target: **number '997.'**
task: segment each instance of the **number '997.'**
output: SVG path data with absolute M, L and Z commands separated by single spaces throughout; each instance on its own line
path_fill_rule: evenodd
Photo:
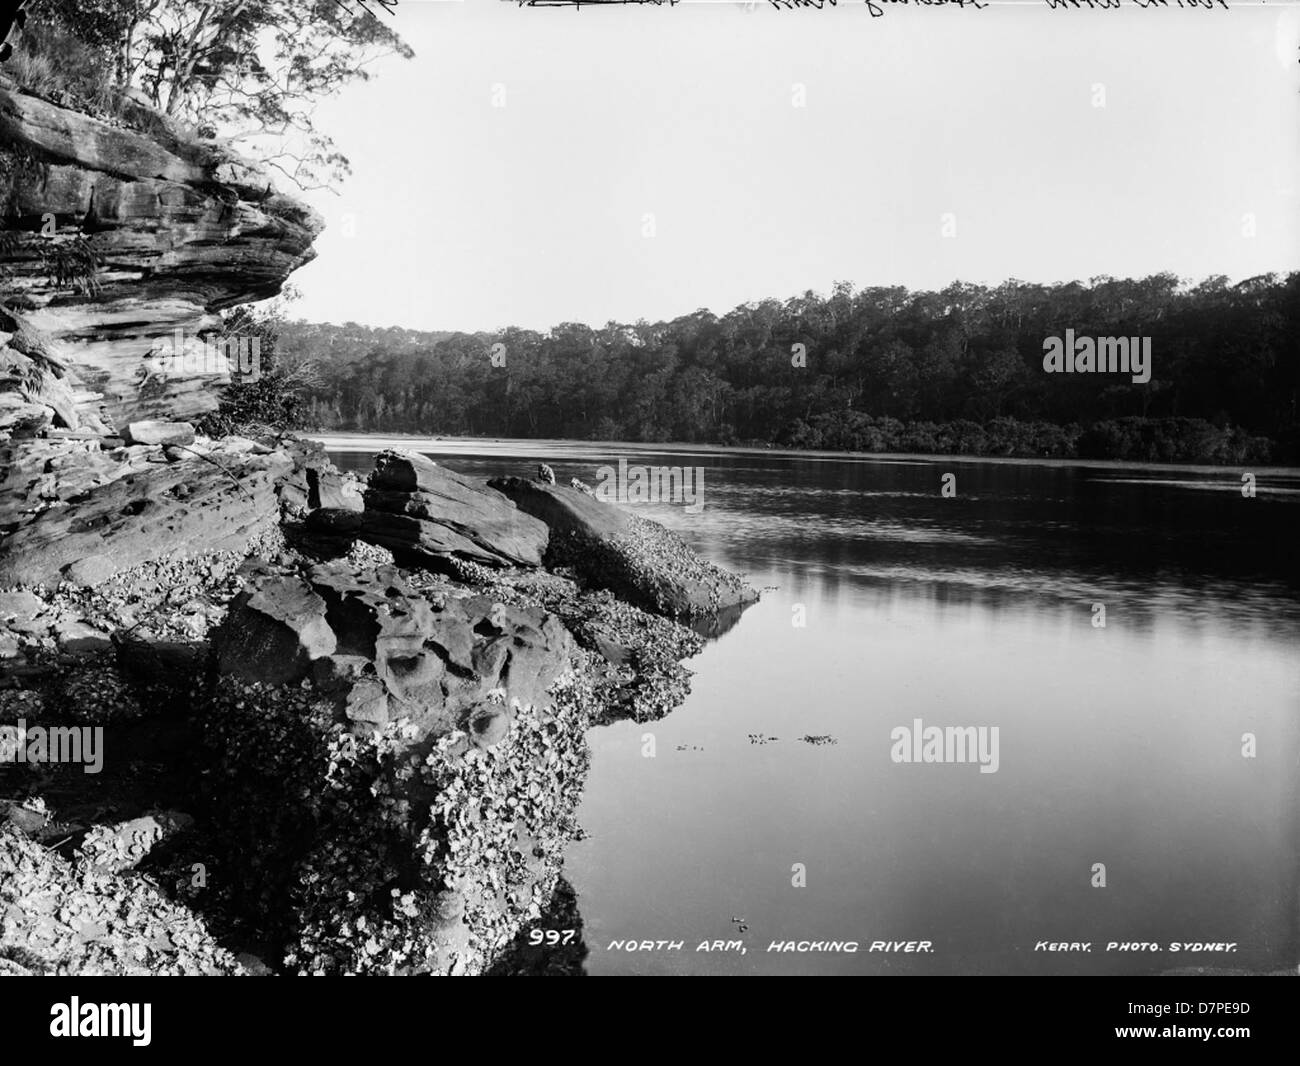
M 529 932 L 529 945 L 538 946 L 544 943 L 551 946 L 564 945 L 570 944 L 576 937 L 577 931 L 573 929 L 561 930 L 548 930 L 534 929 Z

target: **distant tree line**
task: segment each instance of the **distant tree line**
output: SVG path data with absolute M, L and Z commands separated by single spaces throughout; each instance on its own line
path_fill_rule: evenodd
M 600 328 L 565 322 L 544 333 L 513 328 L 494 333 L 431 333 L 404 329 L 285 323 L 279 350 L 295 360 L 311 359 L 319 381 L 304 397 L 303 418 L 314 429 L 456 435 L 771 444 L 805 448 L 1218 462 L 1293 461 L 1300 450 L 1297 409 L 1300 374 L 1300 274 L 1259 276 L 1233 285 L 1220 275 L 1188 287 L 1171 274 L 1046 285 L 1010 280 L 994 288 L 956 282 L 938 293 L 837 283 L 831 293 L 745 304 L 720 317 L 704 310 L 665 322 L 609 323 Z M 1152 376 L 1146 384 L 1133 383 L 1128 374 L 1044 372 L 1043 341 L 1070 328 L 1079 336 L 1152 337 Z

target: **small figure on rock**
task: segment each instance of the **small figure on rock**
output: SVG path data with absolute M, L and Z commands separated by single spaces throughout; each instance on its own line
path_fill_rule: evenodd
M 571 479 L 571 487 L 590 496 L 595 496 L 594 490 L 588 485 L 576 477 Z
M 548 484 L 556 484 L 556 479 L 553 469 L 546 464 L 543 463 L 538 465 L 537 471 L 537 475 L 540 480 Z

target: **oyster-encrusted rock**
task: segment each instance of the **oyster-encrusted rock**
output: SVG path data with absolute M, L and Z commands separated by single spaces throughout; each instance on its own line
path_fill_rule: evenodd
M 522 510 L 545 521 L 551 530 L 548 563 L 570 566 L 592 584 L 607 589 L 647 610 L 685 620 L 703 618 L 757 601 L 758 593 L 739 577 L 703 559 L 677 535 L 656 522 L 637 516 L 575 488 L 510 477 L 493 479 L 488 484 L 510 498 Z
M 7 960 L 13 973 L 41 975 L 239 975 L 244 971 L 234 957 L 214 941 L 203 922 L 186 908 L 168 901 L 145 880 L 115 876 L 88 864 L 72 864 L 11 826 L 0 825 L 0 960 Z

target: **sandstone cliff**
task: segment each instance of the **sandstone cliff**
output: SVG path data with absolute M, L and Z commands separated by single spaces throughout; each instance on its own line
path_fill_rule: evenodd
M 127 115 L 149 132 L 102 121 L 20 92 L 0 74 L 0 225 L 8 234 L 0 250 L 0 302 L 9 314 L 0 321 L 0 342 L 9 342 L 16 323 L 43 338 L 56 365 L 67 364 L 69 389 L 79 410 L 93 414 L 101 401 L 108 419 L 121 423 L 144 418 L 187 417 L 215 408 L 222 377 L 161 369 L 160 353 L 170 353 L 176 329 L 192 347 L 217 326 L 216 311 L 277 294 L 290 273 L 313 258 L 312 242 L 324 225 L 312 208 L 273 190 L 268 172 L 215 142 L 190 140 L 143 108 Z M 91 291 L 78 291 L 50 276 L 49 252 L 55 243 L 79 236 L 101 262 Z M 0 358 L 32 357 L 22 344 L 15 352 L 5 343 Z M 66 425 L 69 417 L 60 410 L 53 424 Z

